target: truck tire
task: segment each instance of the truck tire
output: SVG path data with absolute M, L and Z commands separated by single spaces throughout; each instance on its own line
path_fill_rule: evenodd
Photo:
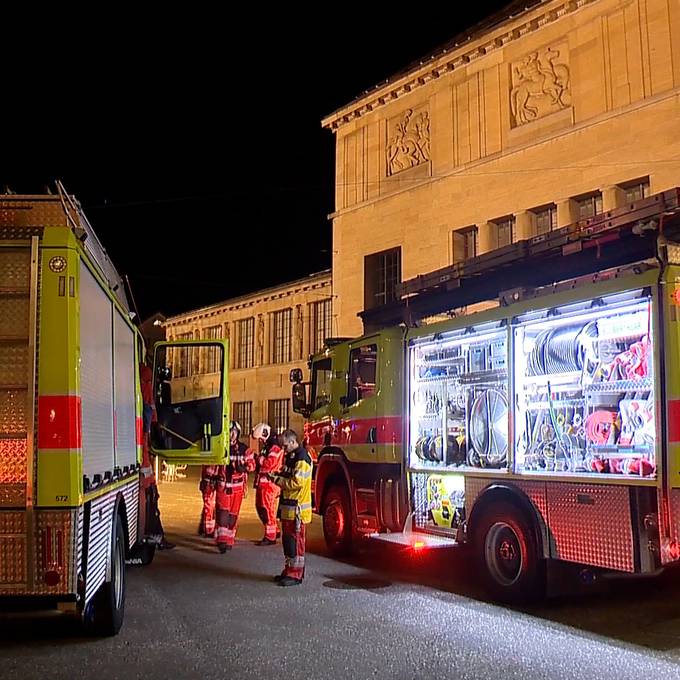
M 86 610 L 86 625 L 94 635 L 110 636 L 118 634 L 123 622 L 126 590 L 125 583 L 125 536 L 122 521 L 120 515 L 116 513 L 111 541 L 111 580 L 103 583 L 94 597 L 89 613 Z
M 509 603 L 520 603 L 539 599 L 545 595 L 545 561 L 540 558 L 533 525 L 522 510 L 507 502 L 499 502 L 487 508 L 477 522 L 474 534 L 474 545 L 481 572 L 488 590 L 499 601 Z
M 323 506 L 322 521 L 324 538 L 327 546 L 332 556 L 336 557 L 348 555 L 352 552 L 353 545 L 352 516 L 349 495 L 344 485 L 337 484 L 332 486 L 326 493 Z

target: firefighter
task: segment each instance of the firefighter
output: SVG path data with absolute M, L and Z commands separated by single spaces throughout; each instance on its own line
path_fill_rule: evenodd
M 139 364 L 140 379 L 143 407 L 142 468 L 142 486 L 145 495 L 146 511 L 146 533 L 156 541 L 157 547 L 161 550 L 173 549 L 176 545 L 166 540 L 160 517 L 160 511 L 158 506 L 159 496 L 153 464 L 149 450 L 149 443 L 151 424 L 156 421 L 156 412 L 153 402 L 153 373 L 150 367 L 143 363 Z
M 276 436 L 269 425 L 265 423 L 259 423 L 253 429 L 252 435 L 262 446 L 261 452 L 257 459 L 257 471 L 254 484 L 256 491 L 256 508 L 258 515 L 264 526 L 264 537 L 255 544 L 262 546 L 275 544 L 277 536 L 277 524 L 276 517 L 280 490 L 270 479 L 268 475 L 280 471 L 284 452 L 278 445 Z
M 229 464 L 221 467 L 223 474 L 217 483 L 216 496 L 216 528 L 215 533 L 217 547 L 222 554 L 232 549 L 235 540 L 238 517 L 247 481 L 247 473 L 255 469 L 254 453 L 239 441 L 241 427 L 237 421 L 231 421 L 230 428 L 230 451 Z
M 285 452 L 284 468 L 280 474 L 270 475 L 270 479 L 281 489 L 281 498 L 279 507 L 282 524 L 282 542 L 284 554 L 284 571 L 274 579 L 281 586 L 301 585 L 304 575 L 305 533 L 305 525 L 311 522 L 312 516 L 311 499 L 312 459 L 307 450 L 300 445 L 298 436 L 295 431 L 288 429 L 282 433 L 282 442 Z
M 204 535 L 208 538 L 213 538 L 215 534 L 215 529 L 216 491 L 218 482 L 224 478 L 224 474 L 223 466 L 215 465 L 203 465 L 201 471 L 201 478 L 199 486 L 203 499 L 203 507 L 199 524 L 198 535 Z

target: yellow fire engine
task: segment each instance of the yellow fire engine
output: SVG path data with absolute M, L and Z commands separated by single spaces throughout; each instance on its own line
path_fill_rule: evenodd
M 147 502 L 141 490 L 144 427 L 138 363 L 144 360 L 143 342 L 130 313 L 121 280 L 76 200 L 57 185 L 57 194 L 41 196 L 0 195 L 0 607 L 31 604 L 39 608 L 55 608 L 77 616 L 99 633 L 115 634 L 122 624 L 125 600 L 125 559 L 137 552 L 149 563 L 158 537 L 150 537 L 146 529 Z M 155 396 L 159 417 L 152 433 L 151 452 L 179 463 L 223 463 L 225 457 L 228 415 L 224 341 L 164 343 L 156 347 Z M 187 383 L 181 368 L 195 357 L 204 374 Z
M 469 544 L 490 589 L 500 600 L 524 599 L 544 593 L 547 567 L 561 561 L 586 565 L 592 571 L 653 574 L 680 558 L 680 190 L 675 188 L 555 231 L 510 245 L 401 284 L 399 300 L 361 313 L 368 334 L 358 339 L 327 342 L 326 350 L 310 359 L 311 383 L 302 383 L 300 368 L 292 371 L 294 409 L 307 417 L 306 441 L 318 454 L 314 480 L 314 509 L 322 515 L 325 540 L 333 553 L 347 552 L 362 535 L 418 548 Z

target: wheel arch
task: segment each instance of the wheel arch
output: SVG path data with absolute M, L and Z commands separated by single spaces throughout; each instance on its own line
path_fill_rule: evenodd
M 474 541 L 476 528 L 487 509 L 499 502 L 504 501 L 515 507 L 524 517 L 529 522 L 534 535 L 539 555 L 543 558 L 550 558 L 550 553 L 547 526 L 543 517 L 532 501 L 522 489 L 510 484 L 494 483 L 485 488 L 477 497 L 470 512 L 467 524 L 467 531 L 468 541 Z
M 329 488 L 335 483 L 342 483 L 346 486 L 350 500 L 350 509 L 354 515 L 354 510 L 351 502 L 352 494 L 352 486 L 346 458 L 343 451 L 336 447 L 327 447 L 321 451 L 317 463 L 317 467 L 315 479 L 315 491 L 314 495 L 315 511 L 320 514 L 323 510 L 326 494 Z

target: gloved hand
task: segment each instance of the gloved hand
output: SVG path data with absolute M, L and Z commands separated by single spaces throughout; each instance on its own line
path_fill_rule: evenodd
M 208 489 L 209 485 L 209 481 L 205 479 L 202 479 L 199 484 L 199 489 L 202 493 L 206 491 Z

